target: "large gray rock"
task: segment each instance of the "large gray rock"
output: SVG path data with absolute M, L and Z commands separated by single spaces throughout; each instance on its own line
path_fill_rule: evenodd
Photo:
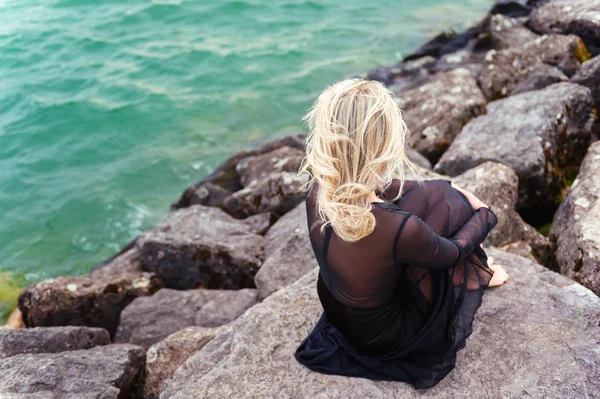
M 70 350 L 87 349 L 99 345 L 105 345 L 110 343 L 109 335 L 107 330 L 98 328 L 66 326 L 64 327 L 40 327 L 25 329 L 13 329 L 4 331 L 0 331 L 0 358 L 4 358 L 20 354 L 51 353 L 61 352 Z
M 146 349 L 151 345 L 188 326 L 216 327 L 232 321 L 257 302 L 257 291 L 253 289 L 229 290 L 210 290 L 206 289 L 190 290 L 184 290 L 162 289 L 152 296 L 138 299 L 134 301 L 122 312 L 119 326 L 115 338 L 115 342 L 136 344 Z
M 261 180 L 254 180 L 253 183 L 242 189 L 235 192 L 225 199 L 223 203 L 223 209 L 232 216 L 242 219 L 257 214 L 265 212 L 270 212 L 277 216 L 283 215 L 300 203 L 302 199 L 299 189 L 307 180 L 307 174 L 297 175 L 297 172 L 277 172 L 269 175 Z
M 160 399 L 289 397 L 300 398 L 401 398 L 512 397 L 559 398 L 590 397 L 600 392 L 600 351 L 597 344 L 600 337 L 600 299 L 588 290 L 564 277 L 526 259 L 491 248 L 487 253 L 505 267 L 511 278 L 505 286 L 487 291 L 474 323 L 473 334 L 468 338 L 466 348 L 459 352 L 456 369 L 432 389 L 418 392 L 407 384 L 330 375 L 313 372 L 296 362 L 292 355 L 300 342 L 311 330 L 322 311 L 316 291 L 316 269 L 292 285 L 272 295 L 237 319 L 229 332 L 219 335 L 181 366 L 165 385 Z
M 273 151 L 258 155 L 244 158 L 236 165 L 236 170 L 240 177 L 241 184 L 245 187 L 264 179 L 273 173 L 292 172 L 297 172 L 304 156 L 304 152 L 296 148 L 284 146 Z
M 573 35 L 565 35 L 551 34 L 541 36 L 521 47 L 513 47 L 497 51 L 493 48 L 485 55 L 483 64 L 477 80 L 485 97 L 490 101 L 509 96 L 522 81 L 535 71 L 540 72 L 539 68 L 543 64 L 555 66 L 568 76 L 572 75 L 582 63 L 589 58 L 589 54 L 581 39 Z
M 171 208 L 173 210 L 187 207 L 193 205 L 221 205 L 224 198 L 234 192 L 243 188 L 237 169 L 237 165 L 245 158 L 252 157 L 273 151 L 285 146 L 302 150 L 304 147 L 305 134 L 299 134 L 297 135 L 287 136 L 268 141 L 253 149 L 239 151 L 231 156 L 210 174 L 199 182 L 187 188 L 178 200 L 172 203 Z
M 458 68 L 448 71 L 439 73 L 426 84 L 414 89 L 397 93 L 398 102 L 404 113 L 404 118 L 411 133 L 411 138 L 414 148 L 432 162 L 437 160 L 466 123 L 476 116 L 485 112 L 485 100 L 472 74 L 464 68 Z
M 106 345 L 84 350 L 67 351 L 59 353 L 29 354 L 17 355 L 0 360 L 0 398 L 13 399 L 44 399 L 49 398 L 72 399 L 122 399 L 130 397 L 136 392 L 139 378 L 144 366 L 145 354 L 142 348 L 131 345 Z
M 581 68 L 578 71 L 571 79 L 571 82 L 588 87 L 591 91 L 595 101 L 597 109 L 600 105 L 600 56 L 596 56 L 582 64 Z
M 119 316 L 122 310 L 137 297 L 151 295 L 158 290 L 163 287 L 163 282 L 156 274 L 139 271 L 137 260 L 136 250 L 132 249 L 119 256 L 108 264 L 85 275 L 79 276 L 66 276 L 48 280 L 33 284 L 22 290 L 19 296 L 18 305 L 25 323 L 27 327 L 41 327 L 75 325 L 105 328 L 113 337 L 119 322 Z
M 308 236 L 308 231 L 306 207 L 306 202 L 302 201 L 300 204 L 280 218 L 276 223 L 272 225 L 265 235 L 265 257 L 267 258 L 273 254 L 276 250 L 284 245 L 285 238 L 298 233 Z
M 556 245 L 556 256 L 561 273 L 575 280 L 600 295 L 600 142 L 595 142 L 589 149 L 577 178 L 574 182 L 567 197 L 560 205 L 555 215 L 550 233 L 550 237 Z
M 140 252 L 140 262 L 144 270 L 155 272 L 164 279 L 166 288 L 187 289 L 200 287 L 235 289 L 253 286 L 253 278 L 263 259 L 263 237 L 255 233 L 256 226 L 234 219 L 218 208 L 195 205 L 177 210 L 167 215 L 161 223 L 140 236 L 137 241 L 137 246 Z
M 532 29 L 540 33 L 554 33 L 573 34 L 582 38 L 595 56 L 600 52 L 600 0 L 552 0 L 534 9 L 530 16 L 529 25 Z
M 513 47 L 521 47 L 530 42 L 536 39 L 538 35 L 528 29 L 521 23 L 517 20 L 513 18 L 499 14 L 491 16 L 490 23 L 490 33 L 493 48 L 498 50 Z
M 532 71 L 519 83 L 513 88 L 511 95 L 515 95 L 521 93 L 529 91 L 539 90 L 555 83 L 568 81 L 568 77 L 556 67 L 546 64 L 541 64 Z
M 187 327 L 169 336 L 163 340 L 151 346 L 146 352 L 145 379 L 142 395 L 144 399 L 158 399 L 163 384 L 176 370 L 181 365 L 192 355 L 201 349 L 217 335 L 228 330 L 228 326 L 216 327 L 210 328 L 193 326 Z
M 513 168 L 519 177 L 519 208 L 546 207 L 551 208 L 558 204 L 565 180 L 574 177 L 591 139 L 591 130 L 594 117 L 592 112 L 593 102 L 589 89 L 567 82 L 552 85 L 542 90 L 527 92 L 487 104 L 488 113 L 475 119 L 465 126 L 435 167 L 435 171 L 454 176 L 487 161 L 492 160 L 506 164 Z
M 503 164 L 492 162 L 486 162 L 452 179 L 452 183 L 473 193 L 491 208 L 498 217 L 498 223 L 485 240 L 487 245 L 502 247 L 512 243 L 522 242 L 529 247 L 529 255 L 545 266 L 553 268 L 555 261 L 551 243 L 548 238 L 536 231 L 534 227 L 527 224 L 516 211 L 518 184 L 518 177 L 512 168 Z

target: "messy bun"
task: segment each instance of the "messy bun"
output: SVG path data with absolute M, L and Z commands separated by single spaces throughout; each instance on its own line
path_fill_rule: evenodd
M 298 173 L 309 172 L 310 178 L 301 190 L 308 190 L 314 183 L 318 182 L 317 206 L 318 214 L 323 221 L 322 230 L 329 223 L 340 238 L 348 242 L 355 242 L 373 232 L 376 223 L 369 197 L 370 193 L 376 190 L 384 191 L 394 178 L 399 179 L 401 184 L 398 196 L 392 200 L 399 198 L 404 180 L 404 168 L 408 167 L 417 175 L 417 171 L 405 153 L 408 137 L 408 130 L 392 93 L 379 82 L 359 79 L 348 79 L 332 85 L 321 94 L 303 120 L 308 121 L 309 131 L 306 140 L 306 153 Z

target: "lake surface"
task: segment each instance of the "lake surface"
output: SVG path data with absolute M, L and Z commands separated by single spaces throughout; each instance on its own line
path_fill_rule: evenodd
M 17 278 L 20 285 L 60 275 L 82 273 L 120 249 L 129 240 L 160 221 L 184 188 L 202 178 L 233 152 L 268 139 L 302 131 L 301 116 L 326 85 L 381 65 L 391 64 L 442 30 L 453 28 L 459 30 L 481 18 L 492 5 L 492 0 L 445 1 L 435 0 L 370 1 L 354 0 L 301 1 L 297 0 L 196 1 L 86 0 L 0 0 L 0 292 L 4 281 Z

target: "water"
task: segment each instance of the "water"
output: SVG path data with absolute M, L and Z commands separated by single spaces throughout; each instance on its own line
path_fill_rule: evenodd
M 413 0 L 393 1 L 333 0 L 317 1 L 283 0 L 208 1 L 74 0 L 0 0 L 0 272 L 9 272 L 28 283 L 60 275 L 84 273 L 95 264 L 115 253 L 123 244 L 161 220 L 184 187 L 201 179 L 231 153 L 266 139 L 302 131 L 300 118 L 317 94 L 330 83 L 381 65 L 391 64 L 441 30 L 452 28 L 460 29 L 484 16 L 493 0 Z

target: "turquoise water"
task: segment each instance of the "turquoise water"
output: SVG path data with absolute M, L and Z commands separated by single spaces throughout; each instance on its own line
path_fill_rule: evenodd
M 330 83 L 380 65 L 391 64 L 441 30 L 452 27 L 460 29 L 482 17 L 492 4 L 492 0 L 445 1 L 435 0 L 372 1 L 352 0 L 303 1 L 298 0 L 172 1 L 0 0 L 0 271 L 16 273 L 29 282 L 66 274 L 80 274 L 117 251 L 122 245 L 163 218 L 171 204 L 185 187 L 202 178 L 231 153 L 266 139 L 301 131 L 301 116 L 319 92 Z

